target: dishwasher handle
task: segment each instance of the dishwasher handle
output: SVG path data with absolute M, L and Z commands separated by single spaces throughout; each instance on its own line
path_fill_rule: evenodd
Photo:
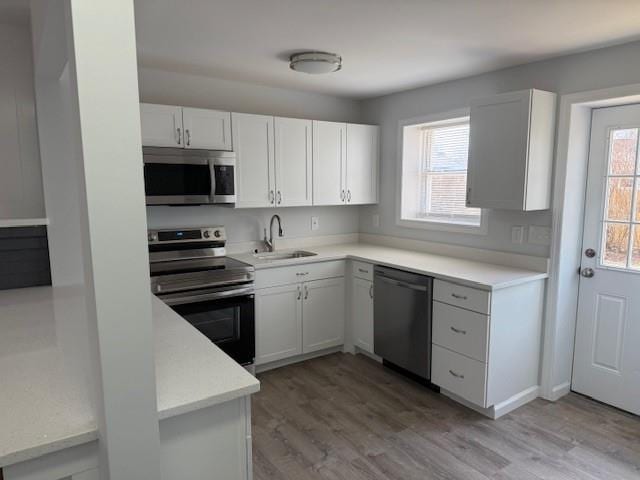
M 393 279 L 380 274 L 376 274 L 376 279 L 379 279 L 384 282 L 389 284 L 403 288 L 408 288 L 414 290 L 423 292 L 427 292 L 427 287 L 423 285 L 413 284 Z

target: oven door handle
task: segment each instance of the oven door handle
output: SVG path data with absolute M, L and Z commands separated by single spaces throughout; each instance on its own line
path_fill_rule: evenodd
M 166 297 L 158 297 L 167 305 L 172 306 L 207 301 L 230 298 L 254 294 L 255 292 L 254 287 L 246 287 L 237 289 L 195 294 L 189 294 L 187 293 L 178 295 L 174 295 Z

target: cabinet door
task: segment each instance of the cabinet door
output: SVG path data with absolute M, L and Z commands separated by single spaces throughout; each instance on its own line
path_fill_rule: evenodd
M 368 125 L 347 124 L 346 129 L 347 148 L 346 159 L 346 195 L 347 203 L 355 204 L 377 203 L 378 181 L 379 137 L 379 126 Z
M 274 121 L 275 139 L 276 206 L 304 206 L 312 204 L 312 120 L 275 117 Z
M 333 122 L 313 121 L 313 205 L 339 205 L 345 202 L 346 195 L 344 162 L 346 157 L 346 124 Z
M 236 207 L 262 207 L 275 206 L 274 143 L 273 117 L 269 116 L 248 114 L 232 113 L 233 144 L 236 153 L 237 165 L 237 176 L 236 180 L 237 192 Z
M 303 284 L 303 354 L 343 344 L 344 340 L 345 310 L 345 288 L 344 277 L 307 282 Z
M 186 148 L 201 149 L 224 150 L 232 150 L 231 127 L 231 113 L 213 110 L 190 108 L 183 108 L 183 109 L 184 143 Z
M 142 146 L 171 147 L 183 147 L 184 134 L 183 130 L 182 113 L 182 108 L 178 106 L 159 105 L 142 103 L 140 104 L 141 120 Z
M 282 359 L 302 353 L 302 285 L 294 284 L 257 290 L 255 295 L 256 319 L 256 349 L 255 364 L 258 365 Z
M 359 278 L 353 278 L 352 285 L 352 303 L 351 307 L 352 317 L 353 339 L 354 345 L 370 353 L 373 353 L 374 328 L 373 323 L 373 282 Z

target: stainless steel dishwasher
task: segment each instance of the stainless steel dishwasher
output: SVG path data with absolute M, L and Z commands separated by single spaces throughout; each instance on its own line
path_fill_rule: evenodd
M 374 353 L 384 359 L 385 363 L 402 369 L 425 380 L 430 380 L 431 368 L 431 348 L 432 322 L 431 318 L 432 304 L 432 278 L 391 268 L 376 266 L 374 270 Z

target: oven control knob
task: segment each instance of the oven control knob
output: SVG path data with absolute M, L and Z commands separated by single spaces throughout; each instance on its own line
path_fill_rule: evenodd
M 203 233 L 203 237 L 206 239 L 208 239 L 210 236 L 210 232 L 207 230 L 206 229 Z
M 157 234 L 153 233 L 148 233 L 148 242 L 152 242 L 157 241 L 158 237 L 157 238 Z
M 219 230 L 215 230 L 214 232 L 214 236 L 217 238 L 218 238 L 222 235 L 221 234 Z

